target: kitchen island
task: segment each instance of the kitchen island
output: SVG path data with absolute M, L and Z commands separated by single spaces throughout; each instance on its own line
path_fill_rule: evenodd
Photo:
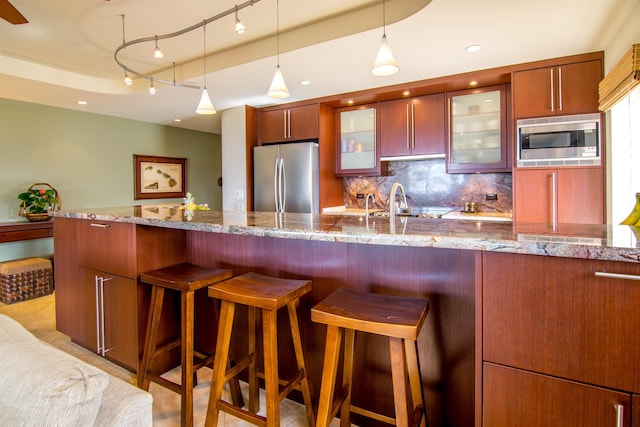
M 300 319 L 311 384 L 318 396 L 326 329 L 310 321 L 310 308 L 338 288 L 344 286 L 380 293 L 430 298 L 430 311 L 418 343 L 429 422 L 433 426 L 502 425 L 528 425 L 513 421 L 516 415 L 536 426 L 531 414 L 539 414 L 537 395 L 557 403 L 547 408 L 556 425 L 584 408 L 600 407 L 603 419 L 618 415 L 629 423 L 640 389 L 640 374 L 629 367 L 640 358 L 640 315 L 636 314 L 640 298 L 640 286 L 633 280 L 620 279 L 610 273 L 640 276 L 640 230 L 634 227 L 560 224 L 556 229 L 542 224 L 402 218 L 391 224 L 388 219 L 333 215 L 256 213 L 252 212 L 184 211 L 169 206 L 140 206 L 56 212 L 54 222 L 57 327 L 77 342 L 134 371 L 142 346 L 150 291 L 136 279 L 142 272 L 183 261 L 234 269 L 235 275 L 250 271 L 283 277 L 312 279 L 313 291 L 301 300 Z M 360 356 L 352 395 L 356 405 L 393 413 L 387 347 L 382 337 L 370 336 L 355 339 Z M 216 337 L 210 321 L 210 301 L 205 293 L 198 302 L 196 343 L 204 349 L 212 350 Z M 177 312 L 169 310 L 164 332 L 167 338 L 176 333 Z M 294 365 L 290 352 L 282 351 L 280 361 L 283 371 Z M 519 400 L 514 388 L 534 392 Z M 283 333 L 280 345 L 292 345 Z M 158 362 L 171 366 L 175 359 Z M 594 420 L 592 425 L 603 425 L 600 419 Z M 246 351 L 239 345 L 236 355 Z

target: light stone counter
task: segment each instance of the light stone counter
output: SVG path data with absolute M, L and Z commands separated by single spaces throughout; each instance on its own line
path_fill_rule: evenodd
M 158 227 L 217 233 L 237 234 L 281 238 L 380 245 L 449 248 L 565 257 L 640 263 L 640 228 L 628 226 L 560 224 L 555 231 L 550 226 L 543 224 L 416 218 L 398 218 L 392 225 L 387 218 L 375 217 L 370 218 L 344 215 L 322 215 L 290 213 L 281 214 L 260 212 L 218 211 L 185 211 L 164 205 L 145 205 L 139 206 L 70 210 L 56 212 L 53 216 L 72 218 L 122 222 Z

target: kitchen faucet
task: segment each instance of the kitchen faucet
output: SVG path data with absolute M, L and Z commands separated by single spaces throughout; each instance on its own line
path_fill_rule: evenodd
M 365 208 L 365 216 L 368 217 L 369 215 L 369 199 L 371 198 L 374 204 L 375 202 L 375 194 L 373 193 L 367 193 L 366 197 Z
M 391 187 L 389 199 L 389 213 L 390 223 L 395 224 L 395 218 L 396 214 L 400 209 L 404 210 L 408 209 L 408 206 L 404 189 L 401 183 L 397 182 L 394 182 Z M 401 200 L 398 205 L 396 201 L 399 190 L 401 194 Z

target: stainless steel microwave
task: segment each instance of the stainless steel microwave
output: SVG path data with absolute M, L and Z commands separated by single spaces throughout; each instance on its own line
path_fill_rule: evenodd
M 517 167 L 593 166 L 601 164 L 600 121 L 600 113 L 579 115 L 517 120 Z

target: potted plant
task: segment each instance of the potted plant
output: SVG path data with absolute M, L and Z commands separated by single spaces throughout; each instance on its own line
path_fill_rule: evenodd
M 28 190 L 18 195 L 18 199 L 21 200 L 19 215 L 24 216 L 31 221 L 42 221 L 50 219 L 49 211 L 59 208 L 60 200 L 57 190 L 47 183 L 36 183 L 30 186 Z

